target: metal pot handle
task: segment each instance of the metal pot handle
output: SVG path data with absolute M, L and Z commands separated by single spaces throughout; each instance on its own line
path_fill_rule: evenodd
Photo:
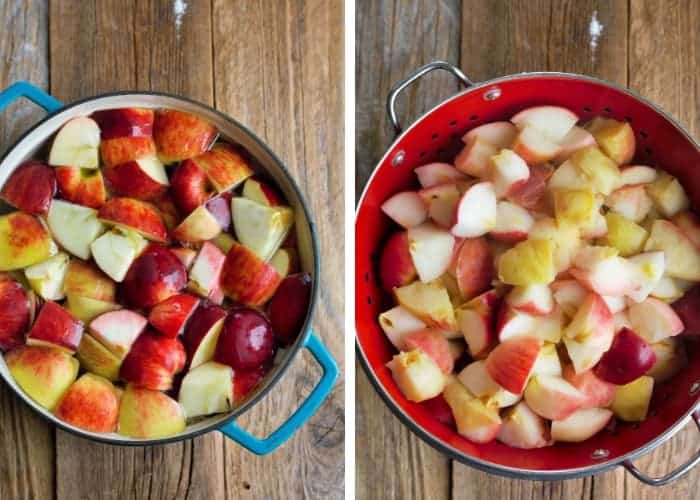
M 688 472 L 700 462 L 700 451 L 698 451 L 685 463 L 673 471 L 659 478 L 654 478 L 646 475 L 642 472 L 629 460 L 623 461 L 623 465 L 635 478 L 644 483 L 653 486 L 663 486 L 679 478 Z M 693 420 L 700 431 L 700 414 L 694 411 L 691 415 Z
M 402 127 L 397 116 L 395 106 L 398 97 L 404 89 L 425 75 L 435 70 L 444 70 L 449 72 L 459 79 L 462 84 L 466 87 L 473 85 L 473 82 L 457 67 L 445 61 L 438 60 L 429 63 L 419 68 L 403 80 L 394 85 L 389 94 L 387 100 L 387 113 L 397 135 L 401 133 Z
M 0 93 L 0 112 L 8 106 L 14 101 L 21 97 L 27 98 L 48 112 L 52 113 L 62 108 L 63 104 L 59 101 L 41 89 L 30 83 L 25 81 L 20 81 L 11 85 Z

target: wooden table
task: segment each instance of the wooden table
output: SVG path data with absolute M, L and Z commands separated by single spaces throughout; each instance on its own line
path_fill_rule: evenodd
M 391 85 L 419 66 L 434 59 L 444 59 L 461 67 L 469 77 L 477 81 L 524 71 L 565 71 L 594 75 L 628 87 L 655 102 L 679 120 L 696 138 L 700 137 L 700 34 L 700 1 L 625 0 L 615 1 L 574 0 L 564 1 L 528 0 L 511 1 L 479 0 L 357 0 L 357 78 L 356 85 L 357 197 L 379 159 L 393 139 L 384 110 L 385 98 Z M 700 469 L 696 469 L 681 480 L 660 489 L 644 486 L 620 468 L 591 478 L 554 482 L 532 482 L 491 476 L 447 459 L 408 431 L 380 400 L 358 364 L 356 422 L 357 498 L 487 499 L 492 500 L 530 498 L 593 499 L 681 499 L 700 498 Z M 661 475 L 683 462 L 700 447 L 697 431 L 689 426 L 667 443 L 636 464 L 652 475 Z M 431 75 L 403 98 L 402 117 L 416 117 L 458 89 L 453 78 Z
M 65 102 L 103 92 L 128 89 L 157 90 L 183 95 L 211 105 L 250 126 L 285 160 L 314 211 L 322 249 L 323 267 L 335 271 L 322 273 L 320 302 L 313 325 L 342 367 L 343 361 L 343 235 L 343 145 L 342 97 L 343 53 L 343 10 L 341 1 L 222 1 L 66 1 L 0 0 L 0 88 L 20 79 L 29 80 Z M 268 457 L 256 457 L 217 432 L 168 446 L 128 448 L 96 444 L 57 430 L 31 412 L 0 383 L 0 499 L 193 498 L 343 498 L 344 484 L 344 394 L 342 376 L 331 396 L 319 412 L 282 448 Z M 307 353 L 303 354 L 266 398 L 239 421 L 255 435 L 266 435 L 289 415 L 316 384 L 320 371 Z M 0 117 L 0 153 L 43 114 L 23 101 Z

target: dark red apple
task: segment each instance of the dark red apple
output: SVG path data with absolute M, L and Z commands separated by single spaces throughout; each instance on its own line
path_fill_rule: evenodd
M 268 372 L 268 368 L 264 366 L 259 366 L 255 368 L 247 370 L 236 370 L 234 373 L 234 402 L 238 402 L 244 399 L 262 380 Z
M 148 317 L 148 321 L 157 331 L 166 336 L 172 338 L 177 337 L 182 330 L 199 303 L 199 299 L 191 294 L 181 293 L 172 296 L 156 305 L 151 310 Z
M 226 192 L 209 200 L 205 203 L 205 207 L 214 217 L 221 226 L 223 231 L 228 231 L 231 223 L 231 192 Z
M 170 188 L 174 200 L 181 213 L 185 217 L 213 196 L 214 190 L 205 172 L 191 160 L 186 160 L 176 167 L 170 180 Z
M 380 260 L 379 268 L 380 280 L 384 289 L 391 294 L 394 287 L 399 287 L 407 285 L 417 278 L 417 273 L 409 249 L 408 237 L 406 231 L 401 231 L 392 234 L 386 242 L 383 248 Z
M 273 295 L 281 281 L 281 276 L 270 264 L 261 259 L 245 246 L 234 242 L 227 254 L 220 280 L 222 291 L 233 300 L 247 306 L 259 306 L 267 302 Z
M 98 123 L 101 133 L 102 140 L 123 137 L 151 137 L 153 129 L 154 113 L 152 109 L 137 108 L 120 108 L 116 109 L 103 110 L 93 113 L 92 118 Z
M 594 369 L 594 373 L 601 379 L 617 385 L 628 384 L 648 372 L 656 361 L 656 354 L 647 342 L 627 327 L 623 327 L 616 335 L 609 350 L 604 354 Z
M 0 198 L 16 208 L 32 214 L 39 215 L 47 213 L 52 199 L 56 191 L 56 178 L 53 168 L 43 163 L 32 161 L 28 161 L 17 167 L 6 182 L 0 193 Z
M 24 335 L 30 323 L 30 301 L 26 291 L 19 283 L 11 279 L 2 279 L 0 282 L 0 350 L 7 351 L 24 344 Z
M 214 356 L 215 361 L 231 366 L 235 370 L 245 370 L 252 369 L 265 364 L 274 357 L 275 349 L 274 337 L 270 323 L 259 311 L 242 308 L 229 311 L 218 340 Z
M 673 303 L 672 307 L 682 321 L 685 328 L 683 333 L 687 335 L 700 335 L 700 286 L 696 286 L 685 293 L 685 295 Z
M 135 259 L 128 271 L 122 284 L 122 294 L 127 306 L 137 308 L 147 308 L 155 305 L 176 294 L 187 285 L 187 274 L 184 266 L 177 256 L 164 246 L 151 243 L 140 256 Z
M 73 353 L 77 350 L 83 335 L 83 324 L 57 303 L 52 301 L 46 301 L 42 307 L 28 335 L 27 340 L 27 345 L 34 345 L 58 348 L 68 352 Z
M 135 160 L 112 166 L 105 166 L 103 169 L 104 175 L 108 182 L 112 193 L 116 195 L 130 197 L 142 200 L 149 200 L 158 198 L 164 194 L 167 190 L 168 186 L 150 175 L 142 165 L 142 160 Z
M 211 360 L 215 351 L 217 340 L 221 330 L 222 323 L 227 313 L 223 308 L 209 302 L 204 301 L 195 310 L 183 334 L 183 340 L 188 356 L 188 364 L 190 369 Z
M 268 314 L 273 331 L 279 342 L 283 345 L 291 344 L 299 334 L 307 314 L 309 305 L 312 283 L 309 273 L 300 273 L 288 276 L 281 282 L 268 306 Z
M 121 380 L 149 389 L 166 391 L 172 387 L 173 377 L 184 368 L 186 359 L 185 349 L 179 339 L 161 336 L 151 331 L 147 330 L 137 338 L 123 362 L 119 374 Z

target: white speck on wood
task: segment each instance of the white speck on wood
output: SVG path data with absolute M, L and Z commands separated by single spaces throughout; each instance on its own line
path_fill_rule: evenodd
M 590 50 L 591 48 L 592 59 L 595 63 L 597 49 L 599 40 L 604 28 L 603 24 L 598 20 L 597 14 L 597 10 L 594 10 L 589 24 Z
M 176 35 L 178 40 L 180 37 L 180 30 L 182 25 L 182 21 L 187 11 L 188 5 L 184 0 L 174 0 L 173 5 L 173 12 L 175 20 Z

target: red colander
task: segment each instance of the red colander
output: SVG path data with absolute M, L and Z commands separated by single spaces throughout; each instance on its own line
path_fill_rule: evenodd
M 672 118 L 650 102 L 624 88 L 588 76 L 562 73 L 527 73 L 503 77 L 477 84 L 472 83 L 458 68 L 438 60 L 422 67 L 394 87 L 388 98 L 387 109 L 398 136 L 377 166 L 366 187 L 358 205 L 355 224 L 356 244 L 355 306 L 356 340 L 358 355 L 371 381 L 392 411 L 414 432 L 430 444 L 454 459 L 487 472 L 516 478 L 557 480 L 590 475 L 621 465 L 641 481 L 651 485 L 663 485 L 679 477 L 700 462 L 700 451 L 678 469 L 658 478 L 649 477 L 635 467 L 631 460 L 649 452 L 670 438 L 692 419 L 700 429 L 700 345 L 688 341 L 689 365 L 672 379 L 655 386 L 648 418 L 639 424 L 619 424 L 613 429 L 606 429 L 587 441 L 576 444 L 559 443 L 550 447 L 532 450 L 515 449 L 495 441 L 487 444 L 475 444 L 442 423 L 422 405 L 410 402 L 401 393 L 385 365 L 396 352 L 381 330 L 377 320 L 379 314 L 390 306 L 391 298 L 381 289 L 378 278 L 378 260 L 383 242 L 394 225 L 380 209 L 381 204 L 394 193 L 418 187 L 414 168 L 435 161 L 451 161 L 462 146 L 461 138 L 469 129 L 491 121 L 505 120 L 524 108 L 545 104 L 564 106 L 576 112 L 584 121 L 599 115 L 628 121 L 635 131 L 637 143 L 635 163 L 649 165 L 666 170 L 681 181 L 695 209 L 700 207 L 700 146 Z M 468 88 L 435 106 L 403 131 L 396 116 L 395 100 L 403 90 L 426 74 L 437 69 L 449 71 Z

